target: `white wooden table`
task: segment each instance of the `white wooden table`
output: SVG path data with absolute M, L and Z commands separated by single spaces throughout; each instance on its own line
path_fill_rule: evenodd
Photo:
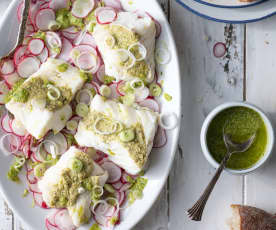
M 215 106 L 226 101 L 237 100 L 246 100 L 259 106 L 271 115 L 272 119 L 276 123 L 276 16 L 258 23 L 243 25 L 229 25 L 208 21 L 192 14 L 178 5 L 174 0 L 159 0 L 165 11 L 171 24 L 175 37 L 179 53 L 182 73 L 182 95 L 183 99 L 182 124 L 179 145 L 174 164 L 167 183 L 159 199 L 146 216 L 134 229 L 139 230 L 222 230 L 227 229 L 224 224 L 225 220 L 229 214 L 229 205 L 235 203 L 253 205 L 275 213 L 276 209 L 276 153 L 263 168 L 252 174 L 245 176 L 231 176 L 224 172 L 207 205 L 202 222 L 196 223 L 188 220 L 184 210 L 190 207 L 199 196 L 213 174 L 214 170 L 207 162 L 202 155 L 199 140 L 200 128 L 205 117 Z M 17 218 L 8 207 L 4 200 L 0 197 L 0 230 L 19 230 L 24 229 Z M 212 49 L 215 43 L 220 41 L 226 43 L 229 55 L 220 59 L 214 57 Z M 0 16 L 4 11 L 11 0 L 0 0 Z M 231 84 L 234 80 L 235 84 Z

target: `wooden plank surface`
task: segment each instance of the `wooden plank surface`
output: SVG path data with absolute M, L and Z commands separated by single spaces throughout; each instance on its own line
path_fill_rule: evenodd
M 246 34 L 247 44 L 246 48 L 247 52 L 247 68 L 246 75 L 247 101 L 256 104 L 269 114 L 273 122 L 274 128 L 276 123 L 276 57 L 275 53 L 276 47 L 276 36 L 275 23 L 276 16 L 261 22 L 248 25 Z M 275 165 L 276 161 L 275 149 L 270 160 L 265 166 L 254 173 L 247 176 L 246 181 L 246 204 L 253 205 L 271 212 L 276 213 L 276 200 L 270 198 L 275 197 L 276 189 L 276 180 L 274 179 L 276 174 L 276 169 Z
M 185 229 L 186 230 L 217 230 L 226 229 L 224 223 L 229 211 L 228 206 L 232 203 L 242 203 L 243 182 L 243 178 L 229 175 L 225 173 L 222 176 L 207 204 L 202 222 L 198 223 L 190 221 L 184 211 L 191 207 L 200 194 L 206 186 L 214 172 L 214 170 L 203 157 L 199 141 L 201 125 L 207 114 L 217 105 L 226 101 L 243 99 L 243 43 L 244 25 L 232 26 L 209 21 L 196 16 L 180 7 L 172 0 L 171 11 L 171 23 L 179 52 L 181 66 L 183 91 L 182 95 L 183 105 L 183 109 L 182 126 L 179 143 L 181 149 L 177 155 L 170 177 L 170 191 L 169 195 L 170 199 L 170 229 L 175 230 Z M 218 59 L 213 56 L 213 47 L 216 42 L 226 42 L 230 53 L 223 59 Z M 227 82 L 233 78 L 236 84 L 232 85 Z

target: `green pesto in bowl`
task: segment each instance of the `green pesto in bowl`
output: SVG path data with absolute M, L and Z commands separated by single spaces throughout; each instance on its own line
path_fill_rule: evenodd
M 252 109 L 246 107 L 238 106 L 226 109 L 217 114 L 211 122 L 208 128 L 207 135 L 207 143 L 208 149 L 215 160 L 220 163 L 224 157 L 227 151 L 223 140 L 223 126 L 225 129 L 225 133 L 230 134 L 231 138 L 234 142 L 241 143 L 247 140 L 256 132 L 256 137 L 252 145 L 246 152 L 242 153 L 234 153 L 229 160 L 226 167 L 230 169 L 241 170 L 250 168 L 256 164 L 264 155 L 266 151 L 266 147 L 268 142 L 268 136 L 266 127 L 264 122 L 261 116 L 257 112 Z

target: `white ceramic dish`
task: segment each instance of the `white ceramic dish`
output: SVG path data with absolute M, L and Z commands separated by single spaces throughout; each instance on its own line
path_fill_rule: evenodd
M 247 23 L 259 21 L 272 16 L 276 14 L 276 0 L 271 0 L 265 1 L 260 4 L 255 4 L 249 7 L 231 8 L 216 7 L 212 7 L 208 4 L 204 4 L 196 0 L 176 0 L 180 5 L 199 16 L 206 18 L 206 19 L 220 22 L 237 24 L 242 23 Z M 204 0 L 209 2 L 211 0 Z
M 264 2 L 264 0 L 259 0 L 252 2 L 241 2 L 238 0 L 193 0 L 203 4 L 215 7 L 230 8 L 237 8 L 248 7 L 259 4 Z
M 204 122 L 201 130 L 201 134 L 200 138 L 202 150 L 204 155 L 207 160 L 213 167 L 217 168 L 220 166 L 219 165 L 212 156 L 208 149 L 207 144 L 206 137 L 210 122 L 215 118 L 216 114 L 217 115 L 224 110 L 233 107 L 238 107 L 240 106 L 249 108 L 257 112 L 262 118 L 266 127 L 268 135 L 268 141 L 265 154 L 264 155 L 256 164 L 249 168 L 248 169 L 240 170 L 224 169 L 227 171 L 233 174 L 237 174 L 237 175 L 250 173 L 251 172 L 257 169 L 263 165 L 269 158 L 272 152 L 273 147 L 274 143 L 274 133 L 272 125 L 269 119 L 265 113 L 261 110 L 255 106 L 247 103 L 241 102 L 229 102 L 220 105 L 210 112 Z
M 148 179 L 148 185 L 145 187 L 143 200 L 139 200 L 126 211 L 122 214 L 121 222 L 116 229 L 119 230 L 127 230 L 131 228 L 140 221 L 156 200 L 162 188 L 165 183 L 173 161 L 178 140 L 179 131 L 179 127 L 171 131 L 168 131 L 168 141 L 165 147 L 158 149 L 154 149 L 151 154 L 150 161 L 150 165 L 145 175 Z M 175 112 L 178 117 L 180 117 L 181 105 L 181 98 L 179 65 L 178 60 L 177 53 L 174 41 L 169 25 L 163 12 L 157 1 L 153 0 L 149 1 L 144 5 L 144 1 L 136 0 L 132 0 L 133 4 L 128 5 L 129 0 L 123 0 L 126 10 L 135 10 L 139 9 L 147 11 L 161 23 L 162 27 L 162 34 L 158 41 L 164 41 L 171 52 L 172 59 L 168 65 L 162 67 L 161 71 L 163 72 L 162 78 L 164 79 L 164 91 L 170 94 L 173 98 L 172 102 L 166 102 L 162 99 L 162 108 L 163 112 Z M 23 191 L 26 187 L 22 184 L 17 184 L 13 183 L 6 178 L 6 174 L 12 161 L 12 157 L 6 157 L 0 153 L 0 166 L 1 170 L 0 179 L 0 190 L 17 216 L 21 218 L 28 230 L 40 230 L 45 229 L 45 218 L 47 211 L 43 210 L 38 207 L 32 208 L 32 197 L 22 198 Z M 18 26 L 16 15 L 16 11 L 17 5 L 22 1 L 18 0 L 13 0 L 6 12 L 0 25 L 0 34 L 1 40 L 0 55 L 5 54 L 13 46 Z M 88 230 L 92 224 L 79 228 L 79 230 Z

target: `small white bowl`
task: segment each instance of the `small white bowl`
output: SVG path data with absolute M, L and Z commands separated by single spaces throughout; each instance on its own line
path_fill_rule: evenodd
M 210 112 L 204 122 L 201 130 L 201 134 L 200 138 L 202 150 L 204 155 L 207 160 L 213 167 L 217 168 L 219 167 L 219 163 L 215 160 L 209 151 L 207 146 L 207 142 L 206 138 L 208 129 L 211 122 L 215 117 L 217 114 L 226 109 L 233 107 L 246 107 L 251 109 L 255 111 L 260 115 L 263 120 L 267 130 L 268 140 L 265 153 L 263 157 L 254 165 L 251 167 L 247 169 L 239 170 L 235 170 L 227 168 L 225 170 L 233 174 L 239 175 L 242 174 L 246 174 L 251 172 L 255 170 L 261 166 L 267 161 L 271 154 L 273 149 L 274 141 L 274 131 L 271 123 L 267 115 L 260 109 L 255 106 L 248 103 L 242 102 L 229 102 L 220 105 Z

